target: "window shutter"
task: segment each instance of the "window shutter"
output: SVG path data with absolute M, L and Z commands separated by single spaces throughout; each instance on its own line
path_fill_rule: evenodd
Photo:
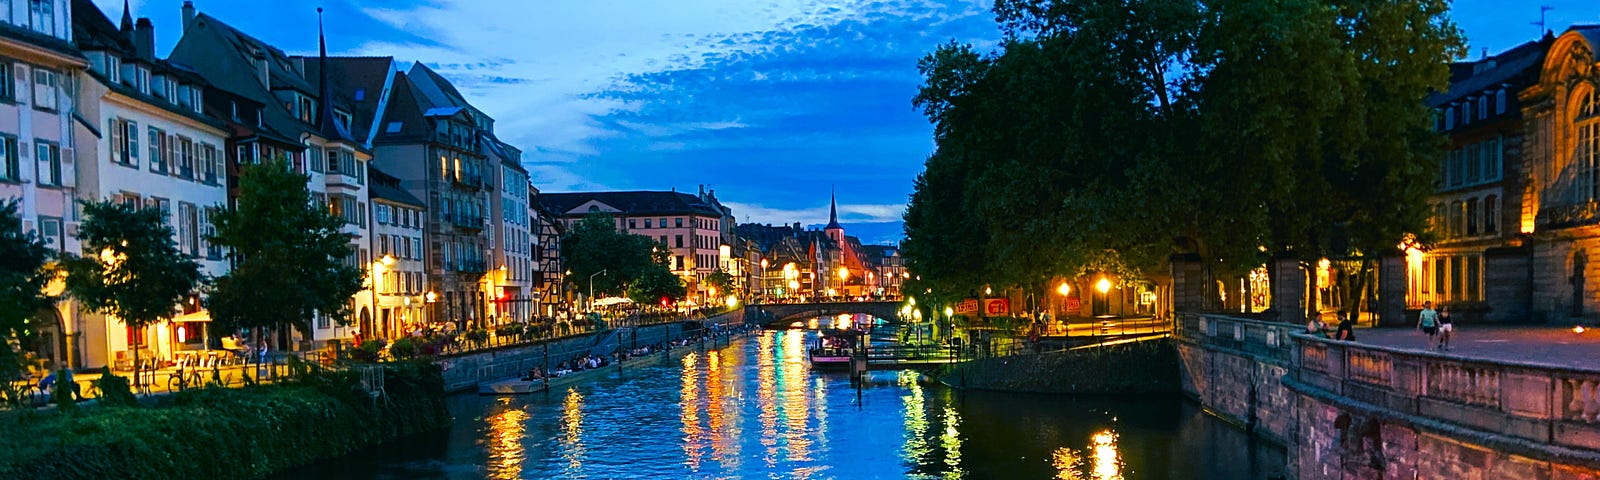
M 63 147 L 59 150 L 62 180 L 62 184 L 67 187 L 76 187 L 75 174 L 75 163 L 74 159 L 75 151 L 73 148 Z

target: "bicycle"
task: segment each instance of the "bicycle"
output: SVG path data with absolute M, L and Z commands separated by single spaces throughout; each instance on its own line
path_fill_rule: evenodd
M 176 373 L 170 375 L 167 384 L 167 388 L 169 392 L 177 392 L 185 390 L 192 386 L 204 385 L 204 379 L 201 375 L 198 368 L 189 368 L 191 361 L 186 358 L 178 360 Z

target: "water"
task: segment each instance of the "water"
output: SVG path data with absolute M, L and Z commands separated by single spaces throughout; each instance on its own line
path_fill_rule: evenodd
M 863 389 L 852 387 L 847 374 L 811 372 L 803 354 L 810 335 L 799 331 L 762 332 L 723 349 L 689 354 L 678 361 L 612 373 L 603 379 L 563 390 L 515 398 L 462 395 L 449 399 L 456 420 L 448 432 L 420 436 L 290 472 L 279 478 L 329 479 L 752 478 L 1185 479 L 1245 479 L 1281 477 L 1286 454 L 1200 412 L 1194 404 L 1175 398 L 1086 398 L 957 391 L 923 382 L 912 372 L 873 372 Z

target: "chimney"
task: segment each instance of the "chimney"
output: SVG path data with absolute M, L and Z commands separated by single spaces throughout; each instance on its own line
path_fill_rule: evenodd
M 705 187 L 702 183 L 698 187 L 698 196 L 703 198 L 705 195 Z
M 183 31 L 186 31 L 188 24 L 196 17 L 196 10 L 192 0 L 184 0 L 182 8 L 182 23 Z
M 136 53 L 139 57 L 149 59 L 155 58 L 154 53 L 154 36 L 153 25 L 148 17 L 141 17 L 136 22 L 133 39 Z

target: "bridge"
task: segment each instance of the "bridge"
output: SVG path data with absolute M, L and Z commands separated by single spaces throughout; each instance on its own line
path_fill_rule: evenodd
M 843 314 L 861 314 L 870 315 L 892 323 L 899 323 L 898 313 L 901 303 L 894 301 L 865 301 L 863 302 L 838 302 L 755 304 L 749 306 L 756 316 L 757 322 L 768 325 L 787 324 L 794 321 L 817 317 L 832 316 Z

